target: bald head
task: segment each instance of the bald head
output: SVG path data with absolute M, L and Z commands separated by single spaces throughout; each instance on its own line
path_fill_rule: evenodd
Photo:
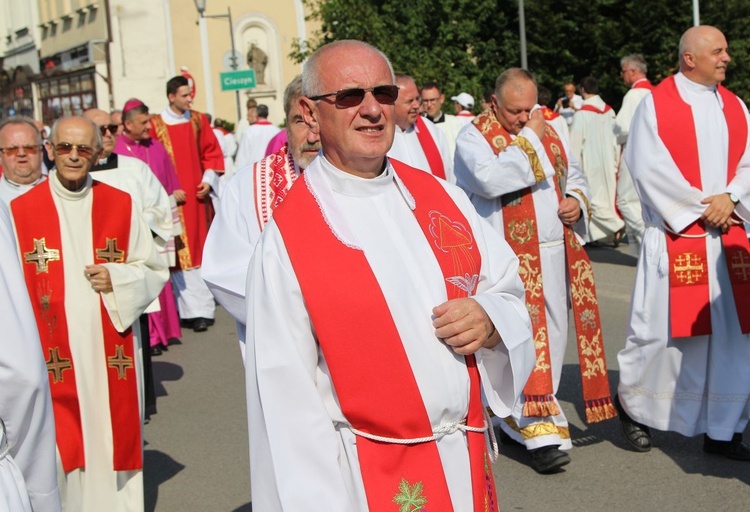
M 415 123 L 418 116 L 421 103 L 421 96 L 415 82 L 411 76 L 398 74 L 397 73 L 395 83 L 399 89 L 399 93 L 395 105 L 394 118 L 395 124 L 399 126 L 402 130 L 406 130 Z
M 110 156 L 114 149 L 116 141 L 117 129 L 111 121 L 111 116 L 108 112 L 98 109 L 90 109 L 83 112 L 83 117 L 89 120 L 99 128 L 102 138 L 102 151 L 101 158 L 107 158 Z
M 728 45 L 724 33 L 712 26 L 703 25 L 690 28 L 682 35 L 679 45 L 680 71 L 692 81 L 708 86 L 714 86 L 721 82 L 725 79 L 727 65 L 731 59 L 728 53 Z

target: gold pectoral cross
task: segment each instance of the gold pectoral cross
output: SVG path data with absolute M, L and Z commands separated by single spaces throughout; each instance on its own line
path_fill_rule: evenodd
M 119 263 L 123 262 L 125 253 L 117 248 L 117 238 L 106 238 L 106 247 L 101 249 L 96 249 L 96 258 L 104 260 L 109 263 Z
M 24 261 L 27 263 L 34 263 L 36 266 L 36 273 L 48 273 L 48 263 L 52 261 L 56 261 L 60 260 L 60 253 L 58 249 L 50 249 L 46 247 L 46 237 L 39 239 L 33 238 L 34 250 L 24 253 Z

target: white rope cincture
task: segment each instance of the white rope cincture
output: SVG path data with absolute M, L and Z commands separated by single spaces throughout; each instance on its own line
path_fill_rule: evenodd
M 466 419 L 455 422 L 442 424 L 433 430 L 433 435 L 419 438 L 395 438 L 373 434 L 359 430 L 350 425 L 338 422 L 338 425 L 351 431 L 356 435 L 378 442 L 407 445 L 414 444 L 419 444 L 438 440 L 457 431 L 470 432 L 478 432 L 482 433 L 492 429 L 487 425 L 492 425 L 485 420 L 485 424 L 481 427 L 466 426 Z

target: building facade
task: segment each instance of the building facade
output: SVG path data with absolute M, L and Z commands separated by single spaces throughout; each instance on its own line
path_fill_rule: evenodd
M 234 122 L 245 116 L 245 103 L 249 97 L 269 106 L 271 122 L 283 123 L 283 92 L 287 83 L 302 70 L 289 56 L 295 40 L 304 41 L 317 27 L 305 20 L 305 9 L 302 0 L 157 0 L 0 0 L 0 30 L 3 38 L 0 47 L 0 117 L 18 114 L 30 115 L 48 124 L 63 115 L 78 114 L 89 108 L 120 109 L 129 98 L 138 97 L 157 113 L 167 105 L 165 86 L 167 79 L 181 73 L 190 75 L 195 86 L 194 108 Z M 239 91 L 222 91 L 220 73 L 231 70 L 233 54 L 238 69 L 255 69 L 256 87 Z M 236 53 L 231 52 L 233 41 Z

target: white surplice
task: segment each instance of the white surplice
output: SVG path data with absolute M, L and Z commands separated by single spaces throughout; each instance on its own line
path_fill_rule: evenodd
M 55 428 L 47 372 L 40 345 L 37 327 L 20 264 L 10 216 L 5 204 L 0 203 L 0 305 L 3 333 L 0 339 L 0 416 L 5 425 L 5 432 L 0 434 L 0 451 L 10 448 L 5 457 L 0 457 L 0 510 L 11 512 L 29 511 L 53 512 L 61 509 L 55 461 Z
M 251 165 L 265 157 L 265 151 L 271 139 L 281 131 L 280 128 L 266 120 L 261 120 L 264 122 L 256 122 L 243 131 L 242 136 L 239 142 L 235 160 L 235 169 L 239 171 L 244 168 Z
M 623 217 L 630 241 L 635 250 L 631 251 L 636 255 L 639 254 L 645 227 L 642 215 L 640 200 L 635 189 L 629 169 L 622 155 L 625 150 L 634 114 L 639 104 L 647 95 L 651 93 L 650 89 L 638 87 L 629 90 L 623 98 L 622 106 L 617 114 L 614 129 L 615 136 L 622 149 L 618 172 L 616 201 L 618 209 Z
M 73 192 L 63 188 L 53 169 L 49 176 L 52 197 L 59 216 L 65 281 L 65 304 L 70 346 L 75 371 L 83 434 L 86 468 L 64 473 L 58 452 L 58 480 L 65 509 L 86 512 L 130 512 L 144 510 L 143 471 L 113 471 L 113 443 L 108 388 L 107 370 L 102 331 L 103 322 L 110 321 L 120 333 L 132 325 L 134 337 L 135 363 L 140 405 L 142 401 L 142 364 L 138 318 L 149 304 L 158 296 L 168 277 L 168 270 L 153 241 L 151 233 L 134 206 L 130 218 L 122 221 L 131 223 L 127 260 L 123 263 L 104 263 L 111 276 L 113 292 L 100 294 L 93 290 L 84 273 L 85 265 L 93 264 L 92 235 L 92 178 L 88 175 L 86 185 L 79 191 Z M 100 295 L 109 315 L 108 319 L 101 316 Z
M 5 205 L 9 205 L 12 200 L 26 192 L 38 184 L 47 179 L 46 175 L 41 175 L 40 179 L 30 184 L 18 184 L 8 180 L 6 175 L 4 173 L 0 178 L 0 199 Z
M 304 510 L 308 512 L 367 511 L 367 507 L 356 450 L 356 437 L 347 427 L 335 394 L 326 361 L 311 329 L 310 320 L 278 226 L 272 218 L 257 245 L 248 274 L 248 342 L 246 366 L 253 505 L 264 512 Z M 431 248 L 412 212 L 413 199 L 390 165 L 381 176 L 368 180 L 341 172 L 319 155 L 294 186 L 310 186 L 330 226 L 342 243 L 362 249 L 382 290 L 402 340 L 433 428 L 465 418 L 468 408 L 469 380 L 464 361 L 434 336 L 431 310 L 446 300 L 445 280 Z M 517 274 L 517 260 L 503 240 L 477 215 L 463 192 L 446 182 L 438 180 L 468 219 L 483 259 L 476 299 L 489 314 L 503 340 L 496 348 L 477 351 L 477 363 L 488 403 L 498 415 L 508 416 L 535 361 L 528 316 L 523 301 L 523 289 Z M 455 511 L 473 511 L 468 452 L 464 434 L 458 431 L 437 441 Z M 333 422 L 343 425 L 334 429 Z
M 658 135 L 653 96 L 644 97 L 634 117 L 625 156 L 642 203 L 646 228 L 636 274 L 626 346 L 618 355 L 620 371 L 619 397 L 628 414 L 637 421 L 660 430 L 673 431 L 689 436 L 706 433 L 714 440 L 730 440 L 735 432 L 743 432 L 750 416 L 750 336 L 741 333 L 731 289 L 724 251 L 717 230 L 710 230 L 706 239 L 712 325 L 712 335 L 674 339 L 670 337 L 669 312 L 669 271 L 664 222 L 678 233 L 700 218 L 706 207 L 700 200 L 715 194 L 731 193 L 741 199 L 735 210 L 743 219 L 750 219 L 750 144 L 746 147 L 733 180 L 727 184 L 728 131 L 720 97 L 714 88 L 694 83 L 679 72 L 674 78 L 681 98 L 691 106 L 697 139 L 702 190 L 692 187 L 681 173 Z M 747 119 L 747 109 L 743 104 L 743 111 Z
M 615 113 L 612 109 L 602 114 L 581 109 L 575 113 L 570 129 L 570 142 L 571 152 L 580 163 L 589 185 L 591 213 L 588 241 L 595 241 L 611 237 L 625 225 L 615 210 L 615 200 L 617 181 L 617 168 L 620 149 L 614 134 Z M 602 111 L 606 104 L 597 94 L 584 100 L 584 105 L 590 105 Z
M 395 125 L 395 131 L 393 143 L 388 153 L 388 157 L 393 158 L 415 168 L 432 173 L 426 155 L 420 143 L 416 129 L 416 123 L 404 130 Z M 453 174 L 453 161 L 446 136 L 436 125 L 428 120 L 425 120 L 424 124 L 436 145 L 443 163 L 446 180 L 452 183 L 456 183 Z
M 209 230 L 204 247 L 201 275 L 218 302 L 237 321 L 238 335 L 244 358 L 247 308 L 245 298 L 245 290 L 249 263 L 261 234 L 261 224 L 257 214 L 255 192 L 254 165 L 243 168 L 226 184 L 220 206 Z M 295 162 L 295 172 L 299 174 L 299 169 Z
M 511 145 L 496 156 L 485 138 L 474 125 L 470 124 L 461 131 L 457 143 L 455 169 L 457 184 L 467 192 L 479 215 L 487 219 L 500 236 L 504 236 L 504 229 L 501 196 L 531 187 L 538 229 L 545 304 L 554 394 L 558 389 L 567 342 L 568 324 L 568 300 L 567 273 L 563 241 L 564 227 L 557 213 L 559 202 L 554 186 L 555 170 L 540 140 L 531 128 L 524 128 L 518 133 L 531 143 L 540 160 L 546 179 L 537 184 L 527 155 L 519 146 Z M 573 448 L 568 433 L 568 423 L 563 413 L 550 417 L 531 418 L 522 416 L 523 400 L 518 400 L 512 414 L 517 427 L 525 430 L 526 435 L 522 436 L 504 422 L 499 425 L 512 437 L 532 449 L 550 445 L 558 445 L 563 449 Z M 570 151 L 565 139 L 561 138 L 561 144 L 569 159 L 565 193 L 578 201 L 583 215 L 573 228 L 580 237 L 587 236 L 588 214 L 586 204 L 589 194 L 588 184 L 575 157 Z M 534 425 L 552 424 L 557 428 L 541 429 Z M 542 435 L 531 435 L 532 432 L 546 432 Z

